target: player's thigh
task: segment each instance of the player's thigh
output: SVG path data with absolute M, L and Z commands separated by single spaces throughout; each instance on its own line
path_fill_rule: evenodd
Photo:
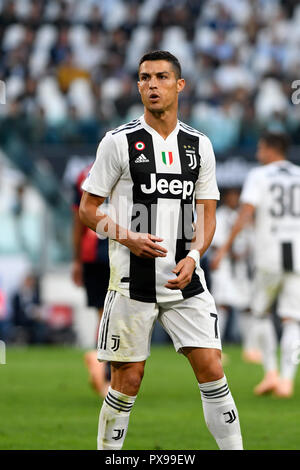
M 259 270 L 257 270 L 255 274 L 252 289 L 252 294 L 251 307 L 254 315 L 258 316 L 262 316 L 269 312 L 280 291 L 282 287 L 282 276 L 280 273 L 276 273 Z
M 286 273 L 284 276 L 282 289 L 278 298 L 277 313 L 280 318 L 291 318 L 300 321 L 300 274 L 290 273 Z
M 150 346 L 152 331 L 158 312 L 156 304 L 152 303 L 145 303 L 131 299 L 115 291 L 108 291 L 105 301 L 104 310 L 100 324 L 98 342 L 98 360 L 108 360 L 112 362 L 136 362 L 143 361 L 150 355 Z
M 208 289 L 203 292 L 195 296 L 175 302 L 162 304 L 160 306 L 159 321 L 170 336 L 177 352 L 181 352 L 183 347 L 210 348 L 221 349 L 221 344 L 218 320 L 218 316 L 214 300 Z

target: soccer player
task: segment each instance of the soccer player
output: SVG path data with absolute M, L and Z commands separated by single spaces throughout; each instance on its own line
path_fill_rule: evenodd
M 248 362 L 261 363 L 261 352 L 259 351 L 253 326 L 254 318 L 250 310 L 251 291 L 252 281 L 252 273 L 253 269 L 251 260 L 253 249 L 253 231 L 252 224 L 248 224 L 237 236 L 231 248 L 218 267 L 218 269 L 212 269 L 211 274 L 211 292 L 215 300 L 219 316 L 219 326 L 222 340 L 223 338 L 229 313 L 233 308 L 238 314 L 238 321 L 241 331 L 243 350 L 243 359 Z M 236 187 L 229 187 L 224 189 L 222 197 L 222 205 L 216 210 L 216 231 L 211 246 L 211 259 L 215 250 L 223 245 L 229 235 L 237 217 L 239 206 L 240 188 Z
M 258 395 L 271 392 L 280 397 L 290 397 L 293 393 L 293 384 L 297 366 L 295 358 L 300 340 L 300 197 L 300 168 L 286 160 L 288 145 L 287 136 L 270 132 L 265 134 L 259 139 L 257 157 L 262 166 L 254 169 L 250 172 L 245 182 L 241 195 L 242 204 L 238 218 L 227 240 L 215 255 L 214 266 L 218 265 L 229 250 L 236 236 L 255 213 L 255 264 L 256 270 L 252 306 L 254 314 L 261 319 L 259 326 L 265 374 L 263 381 L 253 390 Z M 269 314 L 275 300 L 277 300 L 277 312 L 282 321 L 280 378 L 278 377 L 276 355 L 277 340 L 273 324 Z
M 98 238 L 97 234 L 85 226 L 81 221 L 79 217 L 79 207 L 82 194 L 81 186 L 87 175 L 90 169 L 91 164 L 81 171 L 77 178 L 74 188 L 73 213 L 73 252 L 72 279 L 77 286 L 84 286 L 86 293 L 88 306 L 96 308 L 98 311 L 100 321 L 103 311 L 104 301 L 107 291 L 109 276 L 109 270 L 108 247 L 107 238 Z M 105 397 L 109 386 L 109 364 L 101 363 L 97 360 L 97 351 L 93 350 L 85 353 L 84 359 L 89 372 L 89 379 L 92 386 L 100 396 Z
M 138 88 L 144 107 L 144 115 L 106 134 L 98 148 L 96 161 L 82 186 L 84 190 L 80 207 L 80 215 L 83 222 L 94 230 L 107 233 L 110 238 L 110 282 L 99 333 L 98 359 L 111 361 L 112 379 L 110 388 L 100 411 L 97 443 L 99 450 L 117 450 L 122 448 L 128 426 L 130 412 L 134 404 L 142 379 L 146 360 L 149 355 L 151 335 L 156 317 L 170 336 L 177 351 L 185 355 L 193 368 L 200 390 L 206 422 L 220 449 L 243 449 L 238 413 L 224 374 L 221 362 L 221 344 L 215 303 L 207 288 L 199 260 L 210 244 L 215 230 L 216 201 L 219 197 L 215 176 L 215 160 L 211 143 L 205 135 L 179 121 L 177 117 L 179 93 L 183 90 L 185 82 L 181 75 L 181 67 L 176 57 L 166 51 L 155 51 L 145 55 L 140 59 Z M 107 196 L 111 197 L 112 217 L 105 216 L 98 208 Z M 197 223 L 193 234 L 194 202 L 196 202 Z

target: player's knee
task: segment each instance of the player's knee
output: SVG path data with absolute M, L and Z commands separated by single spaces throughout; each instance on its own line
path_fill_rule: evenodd
M 224 376 L 224 372 L 221 364 L 220 364 L 216 361 L 215 363 L 209 364 L 200 371 L 198 378 L 199 383 L 203 383 L 212 382 L 220 379 Z
M 130 396 L 134 396 L 137 395 L 144 373 L 144 364 L 136 363 L 128 363 L 118 367 L 112 366 L 112 388 Z
M 221 355 L 217 351 L 214 353 L 212 352 L 206 356 L 202 358 L 201 365 L 202 366 L 198 367 L 197 376 L 199 383 L 203 383 L 210 382 L 218 380 L 224 376 L 223 365 L 222 367 Z

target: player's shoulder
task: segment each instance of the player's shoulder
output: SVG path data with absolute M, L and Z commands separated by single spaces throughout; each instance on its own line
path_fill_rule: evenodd
M 293 162 L 287 160 L 286 159 L 285 164 L 283 167 L 283 172 L 286 168 L 286 172 L 291 173 L 289 174 L 300 176 L 300 166 L 293 163 Z
M 139 127 L 142 127 L 141 119 L 137 118 L 130 121 L 108 132 L 107 135 L 111 136 L 113 138 L 120 135 L 124 135 L 131 132 L 138 130 Z
M 300 176 L 300 167 L 287 160 L 282 160 L 284 161 L 277 162 L 262 166 L 261 169 L 261 174 L 262 174 L 267 178 L 273 178 L 271 177 L 277 178 L 281 176 L 283 177 L 290 176 Z
M 179 120 L 179 127 L 181 131 L 186 133 L 190 135 L 192 137 L 197 137 L 199 140 L 199 150 L 202 158 L 210 160 L 213 156 L 214 159 L 213 147 L 211 142 L 208 136 L 205 134 L 185 123 Z
M 267 175 L 268 171 L 267 165 L 263 165 L 261 166 L 256 166 L 250 169 L 248 173 L 247 178 L 249 180 L 260 180 L 264 178 Z
M 198 130 L 187 124 L 179 120 L 178 121 L 180 130 L 186 133 L 200 137 L 206 139 L 204 138 L 208 139 L 208 137 L 204 134 Z

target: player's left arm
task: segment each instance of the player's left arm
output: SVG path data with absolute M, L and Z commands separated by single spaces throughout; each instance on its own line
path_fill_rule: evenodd
M 208 199 L 196 199 L 196 210 L 197 218 L 194 232 L 194 236 L 191 243 L 191 250 L 198 250 L 200 257 L 206 252 L 212 241 L 215 232 L 216 224 L 216 200 Z M 177 278 L 168 280 L 168 283 L 164 286 L 172 290 L 177 289 L 183 289 L 191 282 L 192 276 L 196 266 L 196 262 L 191 256 L 187 256 L 181 260 L 172 271 L 173 273 L 177 274 Z

